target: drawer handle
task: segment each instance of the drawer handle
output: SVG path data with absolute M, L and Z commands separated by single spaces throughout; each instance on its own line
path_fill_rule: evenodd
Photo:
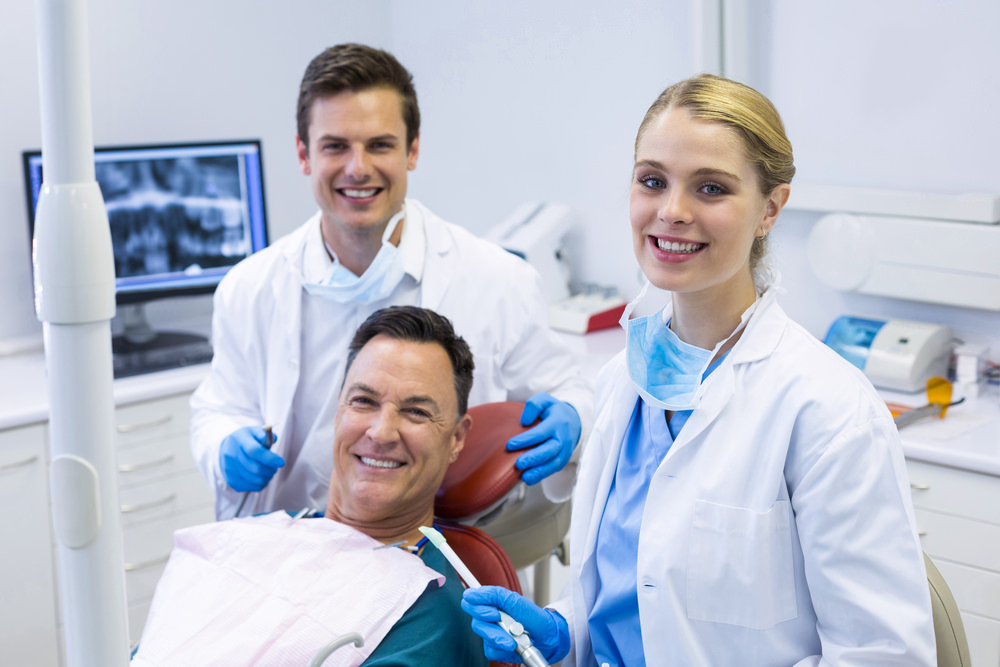
M 136 571 L 153 567 L 166 563 L 169 559 L 169 554 L 164 556 L 147 561 L 136 563 L 125 563 L 124 568 L 126 572 Z
M 118 468 L 120 473 L 126 473 L 157 467 L 171 462 L 175 458 L 174 454 L 169 454 L 166 456 L 159 459 L 139 463 L 121 464 Z
M 177 498 L 177 493 L 171 493 L 164 498 L 146 503 L 129 505 L 121 505 L 121 512 L 126 514 L 143 511 L 149 509 L 168 504 Z
M 922 529 L 921 529 L 919 530 L 918 531 L 918 537 L 922 537 L 927 535 L 927 531 Z
M 168 414 L 162 417 L 146 422 L 135 424 L 124 424 L 116 426 L 116 431 L 122 434 L 159 426 L 169 423 L 173 418 L 173 416 Z
M 930 485 L 923 483 L 911 483 L 910 485 L 912 490 L 923 491 L 930 489 Z
M 38 456 L 34 455 L 20 461 L 0 465 L 0 472 L 3 472 L 28 466 L 38 460 Z

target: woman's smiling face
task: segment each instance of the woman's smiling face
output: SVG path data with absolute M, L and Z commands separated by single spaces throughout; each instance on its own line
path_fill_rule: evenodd
M 633 177 L 630 194 L 630 216 L 636 257 L 647 278 L 657 287 L 678 293 L 708 297 L 754 289 L 749 258 L 754 237 L 770 231 L 780 210 L 772 198 L 761 194 L 758 175 L 746 156 L 740 139 L 734 131 L 720 123 L 693 118 L 684 107 L 673 107 L 665 111 L 649 124 L 637 144 Z

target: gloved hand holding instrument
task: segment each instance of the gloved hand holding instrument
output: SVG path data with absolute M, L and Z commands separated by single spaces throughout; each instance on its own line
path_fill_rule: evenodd
M 270 481 L 279 468 L 286 464 L 282 457 L 270 451 L 276 439 L 271 425 L 240 428 L 225 438 L 221 444 L 219 458 L 220 468 L 227 484 L 236 491 L 245 492 L 233 518 L 239 516 L 250 493 L 262 490 Z
M 492 586 L 482 587 L 472 573 L 451 548 L 442 534 L 434 528 L 423 526 L 419 529 L 436 548 L 440 550 L 468 587 L 463 597 L 462 608 L 473 617 L 472 627 L 475 632 L 483 637 L 486 657 L 492 660 L 516 663 L 520 661 L 529 667 L 549 667 L 550 655 L 558 655 L 557 660 L 565 656 L 569 648 L 569 634 L 568 625 L 561 615 L 547 610 L 541 610 L 531 602 L 527 603 L 535 609 L 511 605 L 511 614 L 497 606 L 479 607 L 477 602 L 467 606 L 470 594 L 487 591 L 483 604 L 491 604 L 495 596 L 488 592 L 498 591 L 528 602 L 517 594 L 500 587 Z M 556 646 L 552 648 L 550 633 L 540 629 L 541 625 L 535 622 L 535 610 L 561 619 L 564 633 L 556 638 Z M 522 622 L 520 615 L 523 611 L 526 616 L 531 616 L 531 621 Z M 560 640 L 565 635 L 565 651 Z M 497 642 L 503 647 L 500 651 L 495 648 Z M 483 626 L 487 628 L 489 636 L 482 631 Z M 534 635 L 533 628 L 539 631 L 539 635 Z
M 472 617 L 472 630 L 483 638 L 486 656 L 493 661 L 516 663 L 519 658 L 527 665 L 538 664 L 528 662 L 520 650 L 520 636 L 529 636 L 531 642 L 544 659 L 551 663 L 561 661 L 569 653 L 570 643 L 568 623 L 562 615 L 549 609 L 540 608 L 527 598 L 503 587 L 486 586 L 466 589 L 461 605 L 464 611 Z M 504 623 L 516 619 L 518 634 L 510 633 Z

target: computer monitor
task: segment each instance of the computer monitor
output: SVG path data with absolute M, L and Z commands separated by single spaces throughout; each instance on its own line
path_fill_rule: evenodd
M 258 139 L 220 142 L 103 147 L 95 147 L 95 174 L 107 208 L 112 240 L 116 278 L 116 299 L 125 332 L 113 340 L 116 377 L 205 361 L 211 357 L 211 350 L 205 337 L 187 333 L 152 331 L 145 316 L 143 305 L 158 298 L 210 294 L 233 265 L 268 244 L 264 196 L 261 147 Z M 24 151 L 23 158 L 30 227 L 33 236 L 35 212 L 43 180 L 41 151 Z

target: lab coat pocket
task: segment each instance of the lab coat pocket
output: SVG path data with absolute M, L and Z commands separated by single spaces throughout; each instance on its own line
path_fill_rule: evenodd
M 788 501 L 777 501 L 769 510 L 762 512 L 740 507 L 726 506 L 699 499 L 694 507 L 686 583 L 687 611 L 689 619 L 725 623 L 762 630 L 797 616 L 790 522 L 791 511 Z

